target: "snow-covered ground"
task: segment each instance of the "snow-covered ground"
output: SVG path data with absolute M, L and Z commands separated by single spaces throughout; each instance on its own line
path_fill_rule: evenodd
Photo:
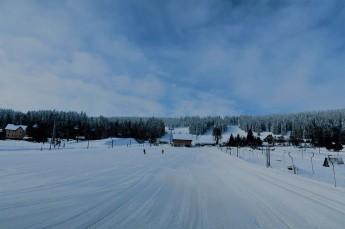
M 292 161 L 297 169 L 297 175 L 331 184 L 334 184 L 334 177 L 332 167 L 324 167 L 323 165 L 325 158 L 329 155 L 338 156 L 345 159 L 344 152 L 335 153 L 329 151 L 324 148 L 320 149 L 316 148 L 308 148 L 304 149 L 293 147 L 273 147 L 274 150 L 270 152 L 271 158 L 271 168 L 288 173 L 294 173 L 286 168 L 292 165 Z M 239 158 L 251 163 L 263 166 L 266 166 L 266 151 L 256 150 L 254 150 L 247 147 L 239 149 Z M 337 186 L 344 187 L 345 189 L 345 165 L 335 165 L 335 171 Z M 237 156 L 237 149 L 232 146 L 231 155 L 233 156 Z M 230 152 L 223 148 L 223 152 L 230 154 Z
M 18 145 L 12 146 L 8 141 L 6 147 L 0 146 L 0 228 L 150 228 L 306 228 L 345 228 L 345 189 L 341 187 L 335 188 L 330 184 L 304 177 L 308 172 L 306 159 L 305 168 L 300 175 L 293 175 L 280 168 L 275 155 L 287 151 L 294 151 L 297 166 L 302 167 L 304 159 L 298 160 L 299 152 L 292 148 L 277 148 L 272 155 L 272 168 L 264 168 L 259 153 L 245 149 L 240 150 L 241 159 L 223 152 L 215 147 L 187 148 L 174 148 L 167 145 L 154 147 L 144 146 L 148 154 L 143 155 L 143 146 L 137 144 L 109 147 L 109 139 L 90 143 L 92 147 L 88 149 L 81 143 L 70 148 L 40 151 L 34 147 L 21 150 Z M 314 159 L 320 164 L 321 156 Z M 344 175 L 339 175 L 339 180 L 344 179 Z M 307 158 L 307 152 L 302 156 Z M 285 164 L 288 164 L 288 155 Z

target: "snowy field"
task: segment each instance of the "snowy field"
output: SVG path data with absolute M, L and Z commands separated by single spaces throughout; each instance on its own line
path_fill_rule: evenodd
M 240 158 L 228 154 L 215 147 L 191 148 L 173 148 L 169 146 L 145 147 L 147 154 L 143 155 L 143 145 L 133 144 L 127 147 L 128 141 L 120 142 L 116 147 L 110 148 L 109 139 L 90 143 L 90 149 L 86 149 L 86 142 L 70 144 L 66 149 L 40 150 L 41 144 L 36 144 L 10 141 L 0 142 L 0 228 L 124 228 L 128 229 L 147 228 L 213 228 L 345 228 L 345 189 L 341 187 L 334 188 L 328 176 L 332 168 L 319 167 L 322 157 L 315 155 L 315 175 L 309 175 L 308 152 L 301 156 L 297 149 L 289 148 L 276 149 L 272 154 L 272 168 L 265 169 L 261 152 L 240 149 Z M 286 171 L 285 166 L 290 163 L 286 151 L 293 151 L 297 167 L 301 167 L 297 176 Z M 344 186 L 344 177 L 341 167 L 337 168 L 339 184 Z M 282 158 L 285 154 L 285 165 Z
M 280 170 L 286 173 L 293 173 L 293 171 L 289 171 L 287 167 L 293 164 L 297 169 L 297 175 L 320 181 L 334 185 L 334 176 L 332 166 L 328 167 L 323 167 L 324 159 L 329 155 L 344 158 L 344 152 L 337 153 L 328 151 L 324 148 L 320 149 L 316 148 L 308 148 L 304 149 L 293 147 L 278 147 L 280 146 L 271 148 L 275 149 L 270 152 L 271 158 L 271 168 Z M 239 148 L 239 158 L 248 162 L 263 166 L 266 166 L 266 151 L 256 150 L 247 147 L 245 148 Z M 339 165 L 334 166 L 336 178 L 336 186 L 345 188 L 345 164 Z M 224 148 L 221 149 L 224 153 L 231 154 L 231 156 L 237 156 L 237 149 L 232 146 L 231 153 Z

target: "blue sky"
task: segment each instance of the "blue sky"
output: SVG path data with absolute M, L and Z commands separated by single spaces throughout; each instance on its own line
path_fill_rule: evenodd
M 123 116 L 140 116 L 223 115 L 280 113 L 345 107 L 344 93 L 345 83 L 345 2 L 341 0 L 191 0 L 128 0 L 124 1 L 110 0 L 93 1 L 89 0 L 31 1 L 1 0 L 0 6 L 0 107 L 24 111 L 35 109 L 50 109 L 84 111 L 90 115 Z

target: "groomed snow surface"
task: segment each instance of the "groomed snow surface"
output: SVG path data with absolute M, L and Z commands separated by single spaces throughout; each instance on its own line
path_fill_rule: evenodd
M 262 163 L 261 152 L 240 149 L 240 158 L 228 154 L 215 147 L 189 148 L 175 148 L 168 146 L 144 146 L 147 153 L 143 155 L 143 146 L 137 144 L 121 145 L 111 148 L 108 140 L 90 143 L 90 149 L 85 149 L 86 143 L 77 143 L 66 149 L 40 151 L 40 144 L 19 143 L 12 141 L 0 142 L 0 159 L 0 228 L 124 228 L 128 229 L 149 228 L 213 228 L 345 228 L 345 189 L 341 187 L 334 188 L 331 181 L 327 183 L 303 176 L 290 174 L 278 166 L 277 157 L 273 155 L 273 168 L 265 168 Z M 281 154 L 277 148 L 276 155 L 284 154 L 283 150 L 295 150 L 291 148 L 281 148 Z M 344 176 L 340 173 L 338 180 L 344 180 Z M 299 154 L 296 148 L 294 153 Z

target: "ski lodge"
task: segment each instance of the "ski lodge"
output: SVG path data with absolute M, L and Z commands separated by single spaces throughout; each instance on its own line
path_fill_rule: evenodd
M 176 147 L 191 147 L 192 145 L 192 140 L 186 139 L 173 139 L 172 141 L 172 145 Z
M 8 139 L 22 139 L 26 136 L 26 132 L 27 126 L 23 125 L 19 125 L 9 124 L 5 127 L 6 137 Z
M 166 126 L 166 133 L 163 137 L 159 139 L 159 143 L 164 144 L 170 144 L 175 147 L 191 147 L 193 143 L 193 135 L 189 134 L 189 128 L 184 128 L 186 127 L 180 128 L 175 128 L 177 129 L 171 128 L 167 128 Z
M 176 147 L 191 147 L 192 145 L 192 138 L 190 136 L 178 134 L 177 135 L 173 134 L 172 139 L 172 140 L 171 144 Z

